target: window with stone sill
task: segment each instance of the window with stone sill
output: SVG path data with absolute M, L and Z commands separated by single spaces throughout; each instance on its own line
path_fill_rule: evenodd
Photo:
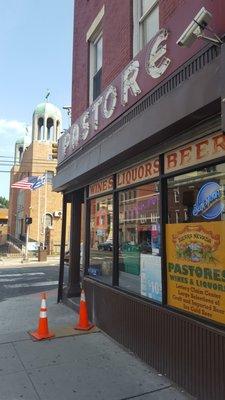
M 155 35 L 159 29 L 159 11 L 158 0 L 134 0 L 133 3 L 133 56 L 135 56 Z
M 101 91 L 102 72 L 103 48 L 103 40 L 102 33 L 101 33 L 96 37 L 95 35 L 94 37 L 90 42 L 90 55 L 89 60 L 90 58 L 89 71 L 90 76 L 89 83 L 89 102 L 90 104 L 100 95 Z

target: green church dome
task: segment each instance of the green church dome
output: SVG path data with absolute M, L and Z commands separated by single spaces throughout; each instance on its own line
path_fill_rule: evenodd
M 42 116 L 46 115 L 50 117 L 50 116 L 55 117 L 61 117 L 61 112 L 58 107 L 57 107 L 51 103 L 47 102 L 45 102 L 37 105 L 34 111 L 34 115 L 41 116 Z
M 24 143 L 24 137 L 21 137 L 17 139 L 15 143 L 15 144 L 20 145 L 20 144 L 23 145 Z

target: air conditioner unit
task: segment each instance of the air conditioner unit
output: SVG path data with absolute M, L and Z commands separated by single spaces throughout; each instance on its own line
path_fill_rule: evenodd
M 53 216 L 58 218 L 61 217 L 62 217 L 62 211 L 55 211 L 53 214 Z

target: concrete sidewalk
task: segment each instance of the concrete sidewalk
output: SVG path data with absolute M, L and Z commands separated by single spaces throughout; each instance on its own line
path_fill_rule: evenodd
M 0 268 L 8 267 L 12 266 L 16 267 L 21 267 L 35 265 L 59 265 L 59 256 L 49 256 L 47 257 L 47 261 L 38 261 L 38 258 L 33 256 L 32 256 L 27 259 L 29 260 L 23 260 L 23 257 L 0 257 Z
M 126 400 L 130 399 L 147 400 L 180 400 L 191 399 L 191 397 L 177 389 L 173 386 L 172 382 L 149 367 L 101 332 L 71 336 L 58 337 L 50 341 L 34 342 L 25 330 L 36 328 L 38 320 L 38 310 L 40 303 L 40 297 L 36 294 L 7 300 L 1 303 L 0 319 L 2 323 L 0 330 L 0 386 L 0 400 L 7 400 Z M 54 330 L 58 327 L 75 324 L 77 316 L 72 310 L 62 304 L 56 304 L 55 299 L 56 290 L 48 292 L 48 316 L 50 328 Z M 4 323 L 3 318 L 8 309 L 8 319 L 16 320 L 16 313 L 21 319 L 14 324 L 16 332 L 13 333 L 9 323 Z M 18 332 L 19 327 L 23 326 L 24 331 Z M 18 311 L 23 305 L 21 313 Z
M 173 387 L 170 381 L 142 363 L 103 334 L 99 332 L 90 334 L 59 338 L 50 341 L 34 342 L 28 338 L 0 345 L 0 400 L 7 400 L 85 400 L 123 400 L 127 399 L 150 400 L 184 400 L 190 398 Z

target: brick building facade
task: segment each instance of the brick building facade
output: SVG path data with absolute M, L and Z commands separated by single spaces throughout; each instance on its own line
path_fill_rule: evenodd
M 72 88 L 72 126 L 59 140 L 58 168 L 54 183 L 55 190 L 63 193 L 63 232 L 66 230 L 66 211 L 69 204 L 72 208 L 69 281 L 63 287 L 63 266 L 65 238 L 62 240 L 59 289 L 59 299 L 79 296 L 81 276 L 86 291 L 91 319 L 103 330 L 155 368 L 201 400 L 222 400 L 225 396 L 224 376 L 225 338 L 225 288 L 224 283 L 225 241 L 225 102 L 225 44 L 225 3 L 221 0 L 163 0 L 85 1 L 77 0 L 75 4 L 73 75 Z M 84 263 L 80 266 L 81 227 L 84 228 Z M 83 206 L 84 218 L 80 215 Z

